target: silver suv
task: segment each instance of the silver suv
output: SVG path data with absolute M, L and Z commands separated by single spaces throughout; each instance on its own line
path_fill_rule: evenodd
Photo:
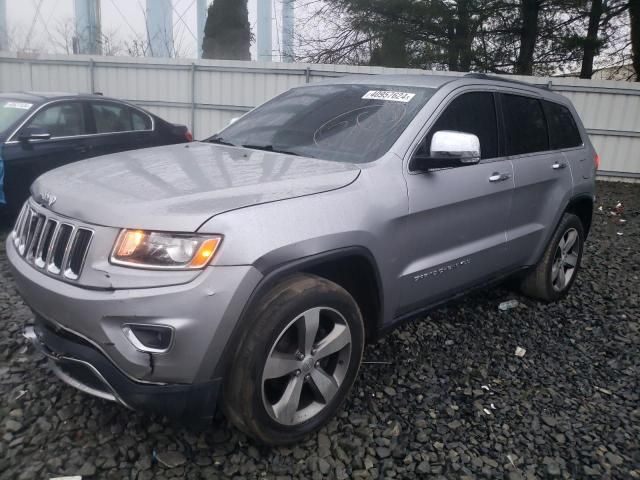
M 350 77 L 292 89 L 250 112 L 207 141 L 119 153 L 66 166 L 43 175 L 35 183 L 6 246 L 19 290 L 36 315 L 24 333 L 51 361 L 52 369 L 63 381 L 86 392 L 134 409 L 158 411 L 183 419 L 212 417 L 218 404 L 238 428 L 266 444 L 292 443 L 318 428 L 334 415 L 355 381 L 366 342 L 374 341 L 403 320 L 424 316 L 425 311 L 471 289 L 517 275 L 526 294 L 546 302 L 562 299 L 575 281 L 592 216 L 597 156 L 572 105 L 566 98 L 532 85 L 476 75 L 462 77 L 413 75 Z

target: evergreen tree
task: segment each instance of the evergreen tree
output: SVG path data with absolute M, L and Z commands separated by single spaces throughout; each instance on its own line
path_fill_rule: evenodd
M 208 10 L 203 42 L 203 58 L 210 59 L 243 60 L 251 60 L 250 51 L 251 33 L 248 15 L 247 0 L 215 0 Z

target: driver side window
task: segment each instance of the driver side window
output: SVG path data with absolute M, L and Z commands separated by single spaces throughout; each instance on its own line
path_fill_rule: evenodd
M 498 156 L 498 134 L 496 110 L 492 92 L 469 92 L 461 95 L 453 100 L 442 113 L 425 138 L 418 152 L 428 155 L 432 138 L 435 132 L 445 130 L 474 134 L 479 138 L 480 142 L 481 159 L 490 159 Z
M 46 130 L 51 134 L 51 138 L 82 135 L 87 133 L 83 107 L 81 103 L 77 102 L 60 102 L 44 108 L 36 114 L 26 126 L 26 128 L 38 128 Z

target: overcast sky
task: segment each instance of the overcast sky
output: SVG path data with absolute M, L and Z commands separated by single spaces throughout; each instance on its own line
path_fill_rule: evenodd
M 7 24 L 12 49 L 24 49 L 25 47 L 49 53 L 63 53 L 57 44 L 62 36 L 63 24 L 72 25 L 74 14 L 74 0 L 6 0 L 7 8 Z M 105 34 L 119 42 L 130 41 L 135 38 L 144 38 L 145 22 L 143 13 L 146 0 L 101 0 L 102 29 Z M 173 0 L 174 41 L 177 49 L 183 56 L 196 57 L 196 37 L 197 33 L 195 0 Z M 256 0 L 249 0 L 249 18 L 254 34 L 256 21 Z M 280 20 L 274 18 L 273 31 L 273 45 L 276 53 L 279 49 L 279 35 L 277 30 Z M 279 16 L 281 0 L 271 0 L 275 10 Z M 256 57 L 255 43 L 251 48 L 252 58 Z M 35 14 L 40 3 L 39 15 Z

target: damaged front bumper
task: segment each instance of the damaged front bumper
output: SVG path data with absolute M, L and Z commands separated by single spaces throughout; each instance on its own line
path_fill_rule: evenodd
M 27 334 L 39 349 L 54 362 L 54 369 L 60 378 L 85 392 L 118 402 L 134 409 L 159 411 L 175 415 L 186 409 L 193 415 L 199 408 L 199 402 L 209 401 L 207 413 L 213 416 L 217 396 L 224 372 L 225 356 L 234 353 L 236 349 L 226 347 L 245 306 L 262 276 L 253 266 L 223 266 L 207 267 L 194 279 L 186 283 L 145 288 L 111 289 L 89 288 L 52 278 L 25 261 L 9 239 L 6 244 L 6 252 L 18 290 L 35 314 L 37 320 L 32 330 L 28 329 Z M 143 351 L 128 334 L 127 327 L 132 325 L 145 327 L 158 326 L 169 327 L 172 334 L 170 346 L 160 351 Z
M 100 352 L 88 342 L 72 332 L 61 328 L 36 316 L 35 324 L 25 327 L 24 336 L 31 341 L 34 346 L 49 359 L 54 373 L 64 382 L 88 394 L 107 400 L 114 401 L 130 409 L 160 413 L 173 418 L 211 418 L 214 414 L 222 379 L 191 385 L 148 383 L 136 382 L 125 375 Z

